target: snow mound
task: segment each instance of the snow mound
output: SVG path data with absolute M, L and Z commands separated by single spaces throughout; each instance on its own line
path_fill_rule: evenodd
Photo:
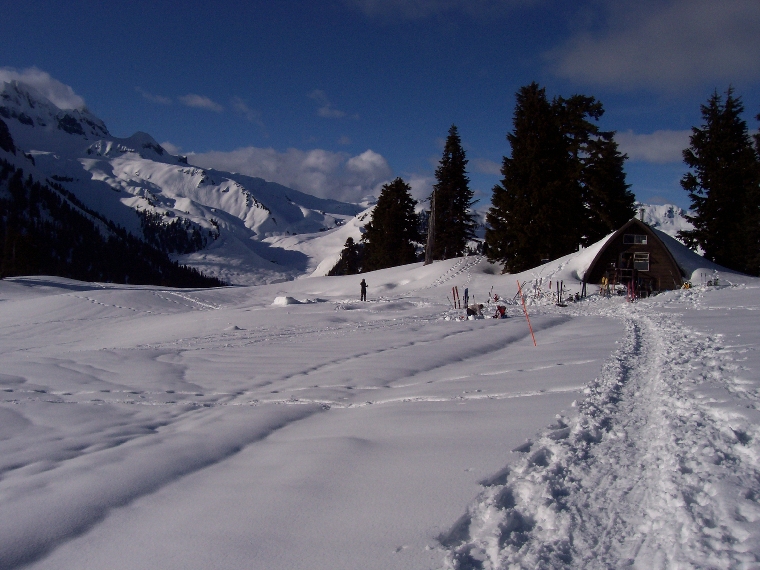
M 285 306 L 289 305 L 302 304 L 302 302 L 298 300 L 293 297 L 287 296 L 279 296 L 274 299 L 272 306 Z

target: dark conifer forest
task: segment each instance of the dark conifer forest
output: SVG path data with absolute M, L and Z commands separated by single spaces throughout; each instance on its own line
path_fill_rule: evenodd
M 78 280 L 180 287 L 208 287 L 225 285 L 221 281 L 173 261 L 162 251 L 150 245 L 86 207 L 72 194 L 55 182 L 41 183 L 6 161 L 0 161 L 0 277 L 28 275 L 54 275 Z M 16 150 L 6 130 L 0 121 L 0 147 L 9 152 Z

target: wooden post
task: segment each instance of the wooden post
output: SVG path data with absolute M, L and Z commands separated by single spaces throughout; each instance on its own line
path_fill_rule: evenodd
M 433 252 L 435 241 L 435 201 L 436 189 L 434 187 L 431 199 L 431 209 L 428 224 L 428 232 L 425 253 L 425 257 L 424 266 L 433 262 Z

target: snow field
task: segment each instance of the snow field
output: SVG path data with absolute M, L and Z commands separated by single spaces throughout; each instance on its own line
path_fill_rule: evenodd
M 478 482 L 500 468 L 517 446 L 573 401 L 611 352 L 621 327 L 613 320 L 570 316 L 550 311 L 534 319 L 543 344 L 535 350 L 522 320 L 444 321 L 449 311 L 440 289 L 419 293 L 450 266 L 436 264 L 421 277 L 406 270 L 369 275 L 370 289 L 399 294 L 363 304 L 345 294 L 358 288 L 355 278 L 312 280 L 263 287 L 192 291 L 86 284 L 39 277 L 0 282 L 2 345 L 0 471 L 0 567 L 65 568 L 439 568 L 445 552 L 437 540 L 477 494 Z M 272 307 L 277 295 L 318 302 Z M 589 338 L 600 331 L 608 340 L 589 347 Z
M 760 288 L 750 279 L 743 284 L 672 292 L 632 304 L 595 296 L 559 309 L 545 291 L 529 301 L 529 310 L 539 346 L 534 348 L 520 306 L 508 305 L 509 319 L 462 320 L 446 299 L 452 286 L 469 287 L 474 302 L 484 302 L 490 289 L 511 301 L 518 279 L 563 280 L 573 293 L 572 273 L 581 270 L 588 251 L 521 276 L 502 276 L 479 257 L 367 273 L 370 303 L 357 302 L 359 277 L 313 278 L 265 286 L 186 291 L 83 283 L 44 277 L 0 280 L 0 568 L 291 568 L 295 569 L 524 568 L 757 568 L 760 509 L 757 324 Z M 272 305 L 278 297 L 298 301 Z
M 758 497 L 757 368 L 736 364 L 736 349 L 724 346 L 721 334 L 706 334 L 704 315 L 694 316 L 694 310 L 730 295 L 752 304 L 742 309 L 746 335 L 756 338 L 756 327 L 747 327 L 752 311 L 759 309 L 757 289 L 739 288 L 677 292 L 632 305 L 619 302 L 594 304 L 600 314 L 616 315 L 625 322 L 626 333 L 616 354 L 606 363 L 599 378 L 587 386 L 576 417 L 563 417 L 522 450 L 526 456 L 489 485 L 448 537 L 447 568 L 756 568 L 759 555 Z M 679 315 L 682 310 L 701 330 L 684 325 Z M 728 319 L 711 319 L 722 329 L 736 326 Z M 742 355 L 755 350 L 754 340 L 739 351 Z

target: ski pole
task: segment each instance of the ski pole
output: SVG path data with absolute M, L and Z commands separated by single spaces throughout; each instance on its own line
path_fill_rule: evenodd
M 533 341 L 535 346 L 537 346 L 535 338 L 525 303 L 524 297 L 522 293 L 521 286 L 519 280 L 517 280 L 518 288 L 518 293 L 522 302 L 522 305 Z

